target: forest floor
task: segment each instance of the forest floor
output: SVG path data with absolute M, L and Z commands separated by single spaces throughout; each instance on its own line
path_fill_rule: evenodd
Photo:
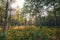
M 8 29 L 6 28 L 5 32 L 1 32 L 0 30 L 0 38 L 1 40 L 5 40 L 5 39 L 2 38 L 6 38 L 6 40 L 23 40 L 27 39 L 25 40 L 60 40 L 60 28 L 52 27 L 43 26 L 43 27 L 30 26 L 25 26 L 27 27 L 23 26 L 13 26 L 15 27 L 11 27 Z M 1 31 L 1 27 L 0 29 Z M 5 35 L 5 36 L 4 37 L 4 35 Z

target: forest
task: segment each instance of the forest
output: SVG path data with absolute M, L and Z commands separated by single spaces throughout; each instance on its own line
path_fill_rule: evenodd
M 20 4 L 21 6 L 21 3 L 23 1 L 19 0 L 18 1 L 21 1 L 20 3 L 18 3 L 17 0 L 4 0 L 0 0 L 0 40 L 60 40 L 60 0 L 24 0 L 23 6 L 21 8 Z M 16 5 L 16 1 L 17 3 Z

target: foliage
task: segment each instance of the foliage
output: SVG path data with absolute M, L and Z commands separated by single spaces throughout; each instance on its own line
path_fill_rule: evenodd
M 4 32 L 1 32 L 0 30 L 0 40 L 6 40 L 6 36 L 5 36 Z
M 59 14 L 60 13 L 59 11 L 60 11 L 60 1 L 59 0 L 25 0 L 25 3 L 23 8 L 22 13 L 24 15 L 24 14 L 28 14 L 28 13 L 31 14 L 31 12 L 34 13 L 31 15 L 29 15 L 33 17 L 35 16 L 35 21 L 36 23 L 35 23 L 36 25 L 40 25 L 41 24 L 41 25 L 48 25 L 48 26 L 60 26 L 59 24 L 60 24 L 60 21 L 59 20 L 60 20 L 60 17 L 59 17 L 60 14 Z M 47 12 L 48 15 L 47 16 L 45 16 L 42 19 L 41 14 L 45 15 L 43 14 L 45 9 L 45 12 Z M 51 8 L 51 10 L 49 10 Z M 46 6 L 44 7 L 44 6 Z M 46 9 L 45 8 L 46 7 Z M 49 12 L 49 11 L 51 11 Z M 37 16 L 37 15 L 39 15 Z M 45 18 L 45 17 L 47 17 Z M 52 7 L 52 8 L 51 7 Z M 33 15 L 33 16 L 32 15 Z M 47 18 L 47 19 L 46 18 Z M 47 24 L 48 23 L 48 24 Z
M 11 29 L 12 30 L 7 30 L 6 29 L 5 34 L 2 32 L 0 32 L 1 36 L 0 34 L 0 38 L 3 40 L 4 39 L 5 40 L 4 38 L 6 37 L 6 40 L 23 40 L 27 39 L 25 40 L 60 40 L 60 30 L 59 32 L 60 28 L 47 27 L 40 27 L 42 28 L 38 27 L 34 27 L 36 26 L 28 27 L 29 26 L 15 30 Z M 4 35 L 5 35 L 5 36 L 4 37 Z

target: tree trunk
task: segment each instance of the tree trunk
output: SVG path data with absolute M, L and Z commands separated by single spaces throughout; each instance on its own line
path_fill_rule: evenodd
M 4 19 L 4 25 L 3 32 L 6 30 L 7 20 L 8 8 L 8 0 L 7 0 L 6 5 L 6 11 L 4 17 L 5 21 Z

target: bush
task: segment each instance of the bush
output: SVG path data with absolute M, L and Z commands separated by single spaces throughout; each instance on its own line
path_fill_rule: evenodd
M 6 40 L 6 36 L 4 32 L 0 32 L 0 40 Z

